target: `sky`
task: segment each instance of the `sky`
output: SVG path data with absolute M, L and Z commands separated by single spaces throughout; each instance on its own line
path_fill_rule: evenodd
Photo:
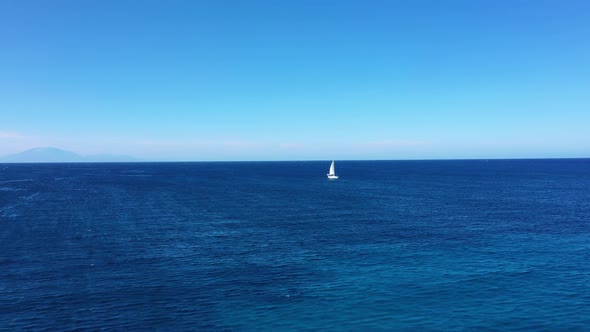
M 399 1 L 395 0 L 183 1 L 71 0 L 1 0 L 0 5 L 0 156 L 36 147 L 52 146 L 84 154 L 120 154 L 148 160 L 283 160 L 513 158 L 590 157 L 590 1 L 497 0 Z

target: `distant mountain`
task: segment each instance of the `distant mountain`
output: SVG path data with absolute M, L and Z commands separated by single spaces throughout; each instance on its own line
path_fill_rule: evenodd
M 80 162 L 85 161 L 83 157 L 73 152 L 51 147 L 44 147 L 40 148 L 35 148 L 18 153 L 2 157 L 0 159 L 1 162 L 25 162 L 23 163 L 32 162 Z
M 39 148 L 35 148 L 18 153 L 2 157 L 0 157 L 0 162 L 9 163 L 24 163 L 47 162 L 122 162 L 137 161 L 136 159 L 127 156 L 107 155 L 103 155 L 83 156 L 73 152 L 53 147 L 41 147 Z

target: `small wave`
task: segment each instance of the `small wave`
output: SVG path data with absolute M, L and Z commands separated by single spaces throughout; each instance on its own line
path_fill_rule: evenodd
M 4 187 L 0 187 L 0 191 L 21 191 L 24 190 L 20 188 Z
M 9 218 L 11 219 L 19 217 L 20 215 L 16 213 L 12 213 L 0 211 L 1 215 L 0 213 L 0 216 L 7 218 Z
M 27 200 L 31 200 L 36 197 L 40 195 L 40 193 L 38 192 L 27 196 L 21 196 L 22 199 Z
M 136 170 L 129 170 L 123 171 L 120 173 L 144 173 L 147 171 L 143 170 L 139 170 L 140 169 Z
M 18 214 L 14 212 L 17 206 L 16 204 L 12 204 L 14 205 L 9 205 L 2 207 L 0 207 L 0 217 L 10 218 L 14 218 L 18 216 Z
M 15 180 L 8 180 L 0 181 L 0 183 L 6 183 L 23 182 L 32 182 L 35 180 L 31 179 L 17 179 Z

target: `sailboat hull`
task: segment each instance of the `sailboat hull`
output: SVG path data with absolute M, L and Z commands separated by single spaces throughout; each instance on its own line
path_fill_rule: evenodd
M 332 180 L 338 179 L 338 176 L 334 175 L 331 175 L 329 174 L 327 175 L 328 179 L 334 179 Z

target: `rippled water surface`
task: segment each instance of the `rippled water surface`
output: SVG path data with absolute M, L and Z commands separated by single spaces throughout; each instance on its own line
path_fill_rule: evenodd
M 573 160 L 403 161 L 336 161 L 339 180 L 330 182 L 324 177 L 330 162 L 179 163 L 49 164 L 0 164 L 0 330 L 72 330 L 77 329 L 242 331 L 399 330 L 587 330 L 590 325 L 590 160 Z

